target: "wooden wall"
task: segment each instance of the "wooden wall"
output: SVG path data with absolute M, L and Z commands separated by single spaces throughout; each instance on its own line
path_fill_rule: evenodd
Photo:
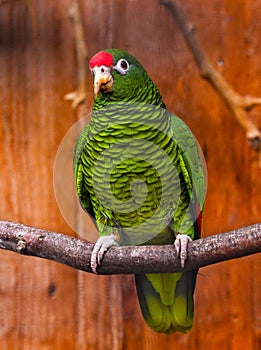
M 21 256 L 0 250 L 0 342 L 2 350 L 23 349 L 48 350 L 52 349 L 125 350 L 135 349 L 154 350 L 188 349 L 215 350 L 261 349 L 261 263 L 258 255 L 218 264 L 201 270 L 195 295 L 195 326 L 189 334 L 159 335 L 146 327 L 141 317 L 135 293 L 132 276 L 93 276 L 49 261 Z M 77 119 L 90 111 L 92 103 L 92 81 L 87 68 L 89 94 L 85 105 L 74 112 L 62 96 L 75 89 L 77 73 L 72 27 L 68 17 L 70 1 L 32 0 L 28 1 L 11 1 L 0 5 L 0 135 L 1 139 L 0 158 L 0 218 L 70 234 L 74 234 L 63 219 L 55 201 L 53 185 L 53 166 L 58 146 L 67 131 Z M 205 153 L 208 167 L 208 192 L 204 216 L 203 235 L 214 234 L 260 221 L 261 205 L 261 173 L 255 152 L 248 147 L 244 132 L 210 86 L 200 78 L 194 61 L 180 33 L 167 9 L 156 0 L 88 0 L 80 2 L 83 16 L 86 42 L 90 55 L 105 47 L 117 47 L 130 51 L 140 59 L 160 89 L 168 108 L 185 120 L 197 137 Z M 240 93 L 261 96 L 261 9 L 257 0 L 227 0 L 199 1 L 188 0 L 182 5 L 199 30 L 198 34 L 214 65 Z M 261 128 L 260 107 L 251 114 Z

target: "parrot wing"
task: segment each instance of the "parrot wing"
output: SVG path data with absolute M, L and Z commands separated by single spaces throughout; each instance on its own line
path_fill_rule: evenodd
M 185 332 L 192 328 L 193 321 L 194 307 L 193 296 L 196 282 L 197 270 L 181 273 L 152 274 L 142 275 L 136 275 L 135 278 L 138 296 L 141 308 L 144 318 L 149 326 L 158 332 L 170 333 L 176 331 Z M 201 155 L 201 151 L 196 140 L 191 131 L 183 121 L 170 113 L 171 125 L 174 136 L 173 138 L 180 148 L 180 169 L 183 175 L 187 191 L 182 193 L 187 193 L 182 201 L 189 203 L 184 216 L 175 213 L 174 218 L 173 230 L 179 229 L 179 232 L 187 234 L 193 239 L 199 238 L 201 227 L 201 213 L 203 209 L 206 190 L 204 166 L 204 159 Z M 182 216 L 182 224 L 174 222 L 179 221 Z M 181 214 L 184 209 L 181 204 Z
M 178 145 L 180 149 L 180 166 L 186 185 L 188 193 L 190 197 L 188 207 L 184 212 L 183 217 L 179 225 L 178 230 L 175 224 L 175 216 L 174 219 L 174 231 L 189 235 L 192 239 L 196 239 L 200 237 L 202 215 L 206 193 L 206 180 L 207 178 L 206 167 L 203 154 L 199 145 L 193 134 L 186 124 L 179 118 L 172 114 L 171 113 L 170 118 L 175 141 Z
M 75 149 L 74 154 L 74 173 L 77 195 L 78 193 L 79 200 L 82 207 L 86 212 L 90 214 L 91 218 L 94 218 L 94 214 L 92 204 L 90 198 L 89 192 L 85 189 L 84 185 L 84 181 L 83 170 L 84 168 L 82 160 L 82 153 L 88 139 L 87 137 L 89 130 L 89 124 L 87 124 L 81 132 L 78 138 Z
M 176 142 L 179 146 L 181 150 L 181 155 L 184 165 L 182 169 L 188 189 L 192 198 L 193 196 L 200 207 L 200 211 L 203 210 L 206 193 L 206 168 L 203 154 L 200 148 L 198 143 L 193 134 L 186 124 L 179 118 L 172 114 L 171 115 L 171 121 L 172 127 L 174 134 L 174 138 Z

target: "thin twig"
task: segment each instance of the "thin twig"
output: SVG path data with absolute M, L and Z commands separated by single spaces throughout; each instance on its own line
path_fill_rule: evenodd
M 261 105 L 261 97 L 243 96 L 236 92 L 234 89 L 213 66 L 210 61 L 197 35 L 196 28 L 194 24 L 190 21 L 188 19 L 181 5 L 179 0 L 160 0 L 160 3 L 166 6 L 172 15 L 181 31 L 188 46 L 191 51 L 198 66 L 201 76 L 209 82 L 223 100 L 227 106 L 233 113 L 240 124 L 246 131 L 246 135 L 250 144 L 255 150 L 260 151 L 261 149 L 261 133 L 251 119 L 248 113 L 251 109 Z
M 79 0 L 72 0 L 71 6 L 69 11 L 71 19 L 74 32 L 74 38 L 75 42 L 77 59 L 78 81 L 78 89 L 65 95 L 63 99 L 72 101 L 72 108 L 76 109 L 78 105 L 85 101 L 87 93 L 86 92 L 87 88 L 86 86 L 87 80 L 86 75 L 86 71 L 87 63 L 86 65 L 87 53 L 87 49 L 84 38 L 83 24 L 82 22 L 79 4 Z
M 172 245 L 158 246 L 131 246 L 113 247 L 107 252 L 101 265 L 98 270 L 98 274 L 136 274 L 187 271 L 220 262 L 261 252 L 261 223 L 246 227 L 232 231 L 199 239 L 190 243 L 188 249 L 188 259 L 184 270 L 180 266 L 180 261 L 177 256 L 175 249 Z M 59 233 L 52 232 L 16 223 L 4 221 L 0 221 L 0 249 L 4 249 L 27 255 L 39 257 L 55 261 L 84 271 L 91 272 L 90 263 L 90 258 L 93 247 L 89 242 Z

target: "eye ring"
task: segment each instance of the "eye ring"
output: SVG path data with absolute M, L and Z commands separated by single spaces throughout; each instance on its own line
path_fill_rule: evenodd
M 129 63 L 128 61 L 124 59 L 120 59 L 117 63 L 115 67 L 113 68 L 116 70 L 122 75 L 125 75 L 128 71 L 130 67 Z

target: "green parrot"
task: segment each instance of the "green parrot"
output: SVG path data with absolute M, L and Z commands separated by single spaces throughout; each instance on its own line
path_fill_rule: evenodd
M 98 229 L 100 236 L 94 246 L 90 263 L 92 270 L 96 272 L 106 252 L 113 245 L 160 245 L 173 244 L 184 267 L 187 256 L 187 246 L 189 241 L 200 237 L 201 220 L 205 195 L 204 167 L 198 145 L 191 131 L 182 121 L 167 110 L 159 91 L 139 61 L 130 54 L 118 49 L 106 49 L 93 56 L 90 61 L 90 69 L 94 79 L 94 104 L 90 122 L 81 132 L 76 145 L 74 159 L 75 186 L 81 205 L 86 212 L 90 214 Z M 147 324 L 156 332 L 169 333 L 177 331 L 184 333 L 192 328 L 194 308 L 193 296 L 196 280 L 197 270 L 187 272 L 156 274 L 136 275 L 135 279 L 138 298 L 143 316 Z

